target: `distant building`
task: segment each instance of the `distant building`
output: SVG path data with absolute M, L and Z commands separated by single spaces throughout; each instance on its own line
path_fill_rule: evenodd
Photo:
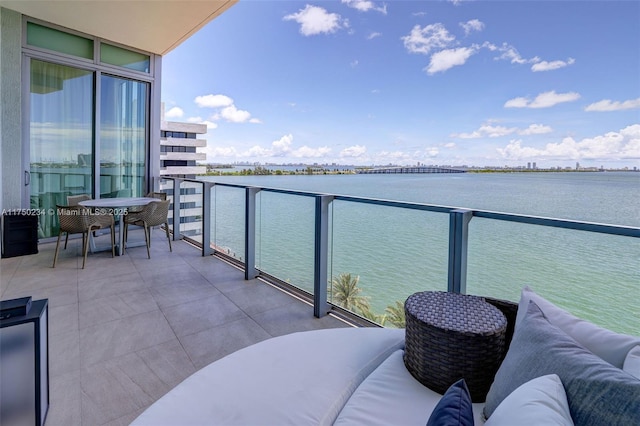
M 164 112 L 164 103 L 161 110 L 160 155 L 160 182 L 159 189 L 168 194 L 168 198 L 173 199 L 173 182 L 163 180 L 162 177 L 170 177 L 195 179 L 197 174 L 206 174 L 206 165 L 197 165 L 196 161 L 206 161 L 206 152 L 197 152 L 197 148 L 204 148 L 207 144 L 206 139 L 198 139 L 198 135 L 207 133 L 207 125 L 201 124 L 165 121 Z M 184 182 L 181 187 L 180 205 L 181 209 L 180 228 L 183 235 L 192 236 L 200 234 L 202 229 L 202 207 L 201 185 L 193 183 Z M 170 211 L 169 216 L 171 224 L 173 220 L 173 212 Z
M 537 163 L 535 162 L 532 163 L 532 167 L 535 171 L 537 168 Z
M 197 152 L 197 148 L 202 148 L 206 147 L 207 143 L 206 139 L 198 139 L 197 135 L 202 134 L 206 134 L 207 128 L 206 124 L 201 124 L 166 121 L 164 115 L 164 106 L 163 104 L 161 115 L 160 160 L 160 175 L 165 176 L 189 178 L 194 178 L 198 174 L 206 174 L 206 165 L 198 166 L 195 161 L 202 161 L 206 160 L 206 153 L 202 152 Z

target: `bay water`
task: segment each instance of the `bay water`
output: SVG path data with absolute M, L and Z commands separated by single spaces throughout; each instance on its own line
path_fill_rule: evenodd
M 640 335 L 640 239 L 474 218 L 469 227 L 467 293 L 518 301 L 521 287 L 526 285 L 574 314 L 620 332 Z M 640 227 L 640 173 L 629 172 L 497 173 L 371 175 L 216 176 L 204 178 L 215 182 L 400 201 Z M 369 298 L 373 311 L 381 315 L 387 307 L 417 291 L 446 290 L 447 278 L 449 216 L 445 214 L 334 200 L 330 213 L 330 274 L 333 279 L 345 272 L 359 277 L 361 292 Z M 257 235 L 257 265 L 259 269 L 308 291 L 313 290 L 314 198 L 262 191 L 258 194 Z M 214 190 L 213 240 L 216 245 L 239 258 L 243 256 L 243 217 L 244 190 L 217 186 Z

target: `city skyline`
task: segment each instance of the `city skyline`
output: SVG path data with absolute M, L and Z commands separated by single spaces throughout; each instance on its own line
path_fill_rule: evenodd
M 168 120 L 207 123 L 207 162 L 317 163 L 365 165 L 378 164 L 438 164 L 517 165 L 532 162 L 554 167 L 580 163 L 587 167 L 632 168 L 640 163 L 640 28 L 637 24 L 640 6 L 637 2 L 537 2 L 403 1 L 387 3 L 355 0 L 302 2 L 241 1 L 163 59 L 163 96 Z

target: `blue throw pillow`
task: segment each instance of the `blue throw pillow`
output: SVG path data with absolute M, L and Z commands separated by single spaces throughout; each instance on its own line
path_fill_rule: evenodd
M 474 419 L 470 394 L 464 379 L 461 379 L 449 387 L 434 409 L 427 423 L 427 426 L 474 426 Z

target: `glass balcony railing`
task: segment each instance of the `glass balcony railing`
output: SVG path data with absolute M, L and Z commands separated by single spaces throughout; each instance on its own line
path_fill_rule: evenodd
M 450 207 L 209 182 L 185 179 L 165 178 L 161 186 L 170 193 L 180 188 L 180 204 L 173 212 L 180 220 L 180 231 L 174 238 L 188 238 L 200 246 L 204 255 L 216 253 L 244 266 L 246 279 L 258 277 L 284 285 L 313 301 L 315 316 L 321 316 L 333 309 L 345 309 L 380 325 L 402 327 L 403 301 L 412 293 L 429 290 L 440 290 L 474 294 L 516 301 L 523 285 L 529 285 L 577 315 L 618 331 L 634 334 L 640 327 L 640 319 L 629 296 L 638 293 L 640 284 L 640 228 L 573 221 Z M 621 321 L 621 309 L 627 312 Z

